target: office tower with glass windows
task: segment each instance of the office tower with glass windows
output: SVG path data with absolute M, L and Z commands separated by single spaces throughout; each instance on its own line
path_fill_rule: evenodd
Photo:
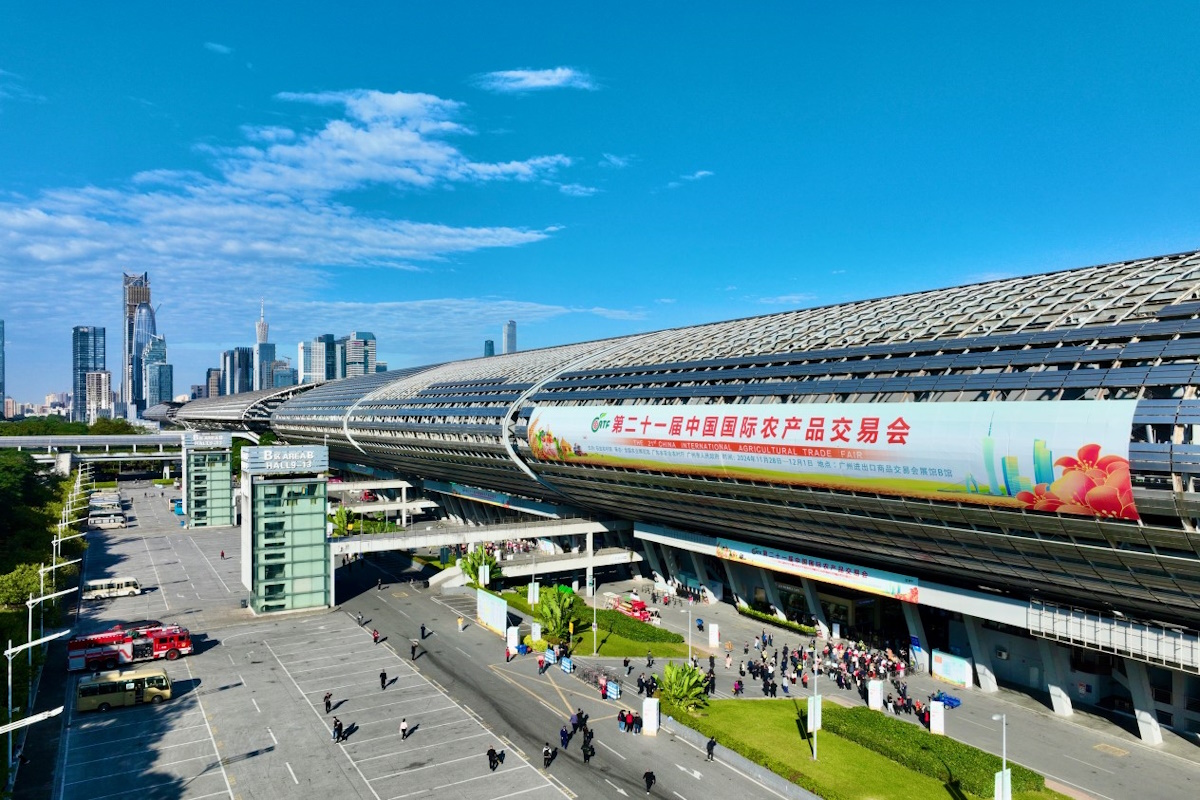
M 206 372 L 206 397 L 217 397 L 223 394 L 220 368 L 208 368 Z
M 342 352 L 343 364 L 339 377 L 355 377 L 375 373 L 376 353 L 376 341 L 373 333 L 356 331 L 337 341 L 344 347 Z
M 93 326 L 75 326 L 72 331 L 72 390 L 71 421 L 86 422 L 88 405 L 87 378 L 88 373 L 106 370 L 105 349 L 106 343 L 105 328 Z
M 483 353 L 484 357 L 493 357 L 495 354 L 495 347 L 494 340 L 490 339 L 486 339 L 484 342 L 484 351 Z
M 503 329 L 503 352 L 507 354 L 517 352 L 516 329 L 516 320 L 509 320 L 505 325 Z
M 135 368 L 135 357 L 139 350 L 135 345 L 135 317 L 138 307 L 143 304 L 149 304 L 151 299 L 151 289 L 148 274 L 132 275 L 123 273 L 122 286 L 123 290 L 122 327 L 123 345 L 121 367 L 120 403 L 124 406 L 133 403 L 135 382 L 140 381 L 140 370 Z
M 148 407 L 146 400 L 145 369 L 144 353 L 156 335 L 156 325 L 155 312 L 147 302 L 142 302 L 135 308 L 133 322 L 133 344 L 134 350 L 131 362 L 132 375 L 130 400 L 127 400 L 127 414 L 131 417 L 142 412 Z

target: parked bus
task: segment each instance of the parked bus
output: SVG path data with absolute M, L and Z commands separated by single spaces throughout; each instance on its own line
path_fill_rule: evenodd
M 102 669 L 111 670 L 130 663 L 163 659 L 170 660 L 192 653 L 194 649 L 189 630 L 173 624 L 154 628 L 125 628 L 118 626 L 108 631 L 74 637 L 68 641 L 68 669 L 98 671 Z
M 123 507 L 123 501 L 122 496 L 118 493 L 103 493 L 101 494 L 94 494 L 88 499 L 89 507 L 96 510 L 109 511 L 120 511 Z
M 77 711 L 98 710 L 104 712 L 114 707 L 135 705 L 145 703 L 157 704 L 172 697 L 172 681 L 162 668 L 145 667 L 130 670 L 103 672 L 81 678 L 78 685 L 76 707 Z
M 88 519 L 88 527 L 94 529 L 115 529 L 128 527 L 124 513 L 117 513 L 105 513 L 103 514 L 91 513 Z
M 135 578 L 104 578 L 106 579 L 86 580 L 81 587 L 81 595 L 83 600 L 94 600 L 124 596 L 135 596 L 141 593 L 140 583 Z

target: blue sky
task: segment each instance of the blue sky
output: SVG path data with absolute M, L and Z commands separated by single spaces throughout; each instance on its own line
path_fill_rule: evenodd
M 252 343 L 260 296 L 281 354 L 319 333 L 371 330 L 391 367 L 478 356 L 508 318 L 517 319 L 522 349 L 1197 248 L 1200 108 L 1194 41 L 1200 10 L 1195 4 L 857 3 L 831 9 L 808 3 L 722 4 L 606 4 L 602 6 L 366 3 L 126 4 L 3 4 L 0 29 L 0 319 L 6 320 L 8 394 L 26 402 L 70 387 L 70 327 L 101 324 L 109 330 L 109 369 L 119 372 L 120 272 L 149 272 L 178 392 L 200 381 L 223 349 Z

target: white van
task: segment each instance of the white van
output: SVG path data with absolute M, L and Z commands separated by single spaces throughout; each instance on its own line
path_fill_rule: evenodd
M 137 596 L 142 592 L 139 582 L 133 578 L 106 578 L 102 579 L 85 581 L 81 587 L 82 599 L 87 600 L 92 600 L 125 596 Z

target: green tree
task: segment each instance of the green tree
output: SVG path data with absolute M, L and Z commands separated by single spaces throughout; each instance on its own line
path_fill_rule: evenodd
M 339 506 L 333 515 L 334 531 L 337 536 L 346 536 L 350 534 L 351 514 L 344 506 Z
M 0 450 L 0 573 L 9 571 L 22 562 L 37 562 L 45 557 L 50 538 L 49 529 L 57 520 L 55 511 L 47 510 L 56 499 L 59 480 L 40 471 L 36 463 L 28 453 L 9 449 Z
M 689 664 L 677 665 L 668 662 L 664 667 L 660 682 L 661 697 L 664 703 L 689 711 L 706 706 L 708 701 L 706 689 L 706 676 L 699 670 Z
M 132 425 L 128 420 L 120 418 L 111 419 L 99 418 L 89 426 L 86 432 L 90 435 L 140 435 L 146 433 L 145 429 Z
M 21 564 L 9 573 L 0 576 L 0 604 L 9 607 L 24 606 L 30 595 L 40 596 L 40 578 L 38 564 Z
M 495 583 L 501 576 L 501 570 L 494 556 L 487 552 L 483 545 L 479 545 L 462 559 L 462 570 L 471 582 L 477 585 L 481 566 L 487 563 L 490 572 L 489 583 Z
M 563 640 L 570 638 L 570 623 L 575 620 L 578 608 L 578 597 L 572 592 L 560 591 L 558 587 L 549 587 L 540 593 L 539 600 L 534 610 L 534 614 L 543 627 L 543 636 Z

